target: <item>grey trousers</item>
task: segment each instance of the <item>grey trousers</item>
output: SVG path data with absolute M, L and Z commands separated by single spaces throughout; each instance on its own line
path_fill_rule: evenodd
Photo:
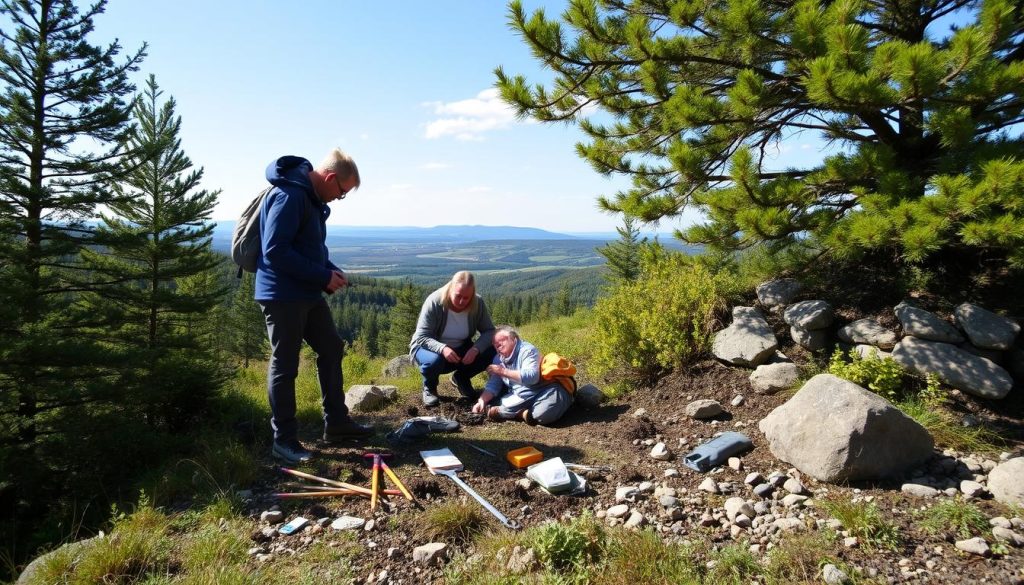
M 545 425 L 552 424 L 562 417 L 572 404 L 574 399 L 562 385 L 556 382 L 551 384 L 539 392 L 530 400 L 514 408 L 510 409 L 499 405 L 499 415 L 505 419 L 515 419 L 524 410 L 528 409 L 532 417 L 538 424 Z
M 271 423 L 276 441 L 281 443 L 297 439 L 298 430 L 296 413 L 295 380 L 298 373 L 301 345 L 304 340 L 317 355 L 316 364 L 325 425 L 335 425 L 349 420 L 348 410 L 344 402 L 342 362 L 345 344 L 336 330 L 327 302 L 322 298 L 314 301 L 259 301 L 266 321 L 272 354 L 268 370 L 268 396 L 272 414 Z

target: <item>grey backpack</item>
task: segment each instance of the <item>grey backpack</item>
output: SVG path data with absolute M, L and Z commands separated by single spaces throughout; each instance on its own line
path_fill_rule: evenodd
M 231 257 L 234 263 L 239 267 L 237 275 L 240 279 L 243 270 L 252 273 L 256 272 L 259 257 L 262 252 L 261 229 L 260 215 L 264 199 L 275 188 L 272 184 L 258 194 L 245 209 L 234 227 L 231 243 Z M 302 219 L 303 226 L 308 218 L 309 212 L 309 197 L 303 197 L 306 204 L 306 211 Z
M 241 278 L 242 270 L 256 272 L 258 259 L 261 252 L 261 231 L 260 214 L 262 205 L 266 195 L 275 187 L 271 185 L 265 189 L 246 207 L 234 228 L 231 243 L 231 257 L 234 263 L 239 266 L 238 275 Z

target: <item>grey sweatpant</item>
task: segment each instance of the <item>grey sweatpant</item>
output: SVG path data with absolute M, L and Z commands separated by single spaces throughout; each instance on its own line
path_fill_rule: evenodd
M 522 411 L 528 409 L 532 418 L 540 425 L 549 425 L 561 418 L 573 403 L 573 398 L 560 383 L 554 382 L 537 393 L 533 398 L 514 408 L 508 408 L 501 406 L 499 401 L 499 416 L 504 419 L 516 419 Z

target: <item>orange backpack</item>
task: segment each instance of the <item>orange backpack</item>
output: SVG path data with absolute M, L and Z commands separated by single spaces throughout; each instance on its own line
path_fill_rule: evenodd
M 574 376 L 577 372 L 576 367 L 566 358 L 554 352 L 550 352 L 543 356 L 540 367 L 540 375 L 542 380 L 551 381 L 557 381 L 571 394 L 575 393 L 577 386 Z

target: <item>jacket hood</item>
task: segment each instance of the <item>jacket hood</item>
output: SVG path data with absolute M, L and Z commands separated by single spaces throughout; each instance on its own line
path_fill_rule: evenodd
M 299 187 L 308 192 L 313 192 L 312 183 L 309 178 L 309 174 L 313 169 L 312 164 L 305 158 L 290 155 L 281 157 L 269 164 L 266 170 L 266 178 L 268 182 L 277 187 L 294 186 Z

